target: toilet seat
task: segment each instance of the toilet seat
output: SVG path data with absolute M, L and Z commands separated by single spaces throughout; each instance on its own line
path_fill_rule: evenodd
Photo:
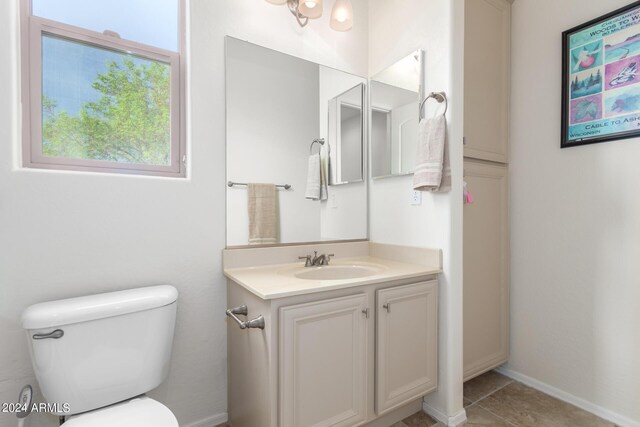
M 70 416 L 64 424 L 65 427 L 112 427 L 116 426 L 121 427 L 179 427 L 177 420 L 173 414 L 166 406 L 146 396 L 142 396 L 130 400 L 78 415 Z

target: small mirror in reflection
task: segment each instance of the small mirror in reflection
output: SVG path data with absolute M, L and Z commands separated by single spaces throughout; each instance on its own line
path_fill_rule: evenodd
M 329 101 L 329 127 L 328 131 L 330 156 L 330 185 L 335 185 L 361 181 L 363 177 L 363 137 L 364 133 L 363 126 L 364 84 L 359 84 Z
M 416 51 L 391 66 L 375 76 L 371 78 L 371 150 L 372 154 L 371 175 L 375 178 L 410 174 L 414 172 L 417 146 L 419 116 L 418 111 L 420 96 L 420 77 L 424 75 L 421 51 Z

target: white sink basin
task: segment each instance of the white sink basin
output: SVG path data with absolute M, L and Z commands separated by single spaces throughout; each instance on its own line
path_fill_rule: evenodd
M 335 265 L 316 267 L 309 267 L 301 269 L 293 275 L 299 279 L 312 280 L 344 280 L 349 279 L 362 278 L 378 274 L 385 268 L 371 264 L 366 264 L 359 265 L 356 264 L 352 265 Z

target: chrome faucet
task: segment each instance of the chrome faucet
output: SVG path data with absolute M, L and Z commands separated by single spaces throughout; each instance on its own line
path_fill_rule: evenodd
M 328 266 L 331 258 L 335 256 L 334 254 L 322 254 L 318 256 L 317 251 L 314 251 L 314 256 L 308 255 L 299 257 L 297 258 L 301 260 L 305 260 L 305 267 L 320 266 Z
M 322 266 L 327 264 L 327 259 L 325 254 L 321 254 L 320 256 L 317 255 L 317 251 L 314 251 L 314 257 L 312 261 L 312 265 L 315 266 Z

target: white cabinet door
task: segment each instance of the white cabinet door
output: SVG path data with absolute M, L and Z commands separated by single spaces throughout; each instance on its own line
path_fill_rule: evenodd
M 465 205 L 464 214 L 464 380 L 470 379 L 505 362 L 508 358 L 509 318 L 508 255 L 508 202 L 507 167 L 466 160 L 464 165 L 465 179 L 474 198 L 474 203 Z
M 508 135 L 510 68 L 510 2 L 506 0 L 466 0 L 465 5 L 465 40 L 464 115 L 465 139 L 464 156 L 468 157 L 504 163 L 508 162 Z
M 281 427 L 336 426 L 354 426 L 365 422 L 367 414 L 367 373 L 369 368 L 367 361 L 367 317 L 365 313 L 368 299 L 366 293 L 352 296 L 280 308 L 280 423 Z
M 377 353 L 376 412 L 380 415 L 428 393 L 436 388 L 437 384 L 437 280 L 421 283 L 378 290 L 376 307 L 377 315 Z

